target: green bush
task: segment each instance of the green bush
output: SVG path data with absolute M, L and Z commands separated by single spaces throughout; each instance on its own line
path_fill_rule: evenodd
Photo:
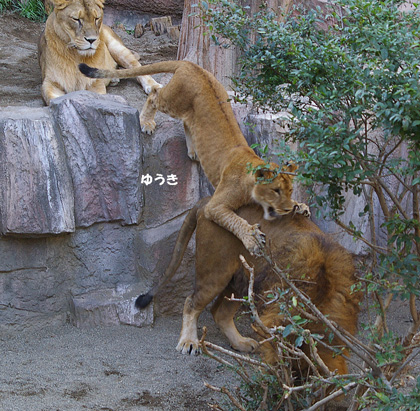
M 36 21 L 46 21 L 46 14 L 44 4 L 42 0 L 0 0 L 0 13 L 3 13 L 8 10 L 13 11 L 17 13 L 23 17 Z
M 415 3 L 409 11 L 401 11 L 401 1 L 337 0 L 324 5 L 325 9 L 295 9 L 288 16 L 264 6 L 253 16 L 235 2 L 223 1 L 201 2 L 200 8 L 203 20 L 216 43 L 228 47 L 233 44 L 241 50 L 240 71 L 232 80 L 240 100 L 251 98 L 257 108 L 291 112 L 290 130 L 285 143 L 279 142 L 278 157 L 299 162 L 302 182 L 307 185 L 313 207 L 318 207 L 318 215 L 326 214 L 356 239 L 363 242 L 369 255 L 368 263 L 362 268 L 363 276 L 360 286 L 376 303 L 379 315 L 377 321 L 364 326 L 375 352 L 375 365 L 384 372 L 381 377 L 374 373 L 364 381 L 355 379 L 367 391 L 358 404 L 376 409 L 419 409 L 419 382 L 410 394 L 402 394 L 395 385 L 396 377 L 391 377 L 399 366 L 419 352 L 413 340 L 420 326 L 420 314 L 416 309 L 420 288 L 420 210 L 419 203 L 420 165 L 420 87 L 419 78 L 420 56 L 420 13 Z M 408 299 L 413 322 L 406 335 L 398 337 L 387 330 L 386 309 L 392 298 Z M 362 233 L 355 222 L 343 222 L 342 217 L 347 206 L 346 195 L 351 191 L 362 205 L 360 215 L 369 222 L 370 232 Z M 290 149 L 290 142 L 295 143 L 296 150 Z

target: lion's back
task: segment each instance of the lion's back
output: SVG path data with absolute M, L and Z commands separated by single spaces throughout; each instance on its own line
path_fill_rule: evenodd
M 350 332 L 355 332 L 356 328 L 357 315 L 359 311 L 360 294 L 352 292 L 352 286 L 357 282 L 353 257 L 346 249 L 339 244 L 329 235 L 324 233 L 309 219 L 300 215 L 290 216 L 285 216 L 273 221 L 267 221 L 262 218 L 262 211 L 257 207 L 249 206 L 242 209 L 239 214 L 253 224 L 258 222 L 261 226 L 261 230 L 265 233 L 272 257 L 278 266 L 296 281 L 296 285 L 310 297 L 312 301 L 317 307 Z M 263 259 L 255 259 L 256 285 L 256 292 L 261 293 L 281 285 L 278 277 Z

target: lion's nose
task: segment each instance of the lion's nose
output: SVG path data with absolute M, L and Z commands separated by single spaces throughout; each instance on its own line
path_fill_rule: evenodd
M 85 40 L 91 44 L 92 44 L 98 39 L 95 37 L 85 37 Z

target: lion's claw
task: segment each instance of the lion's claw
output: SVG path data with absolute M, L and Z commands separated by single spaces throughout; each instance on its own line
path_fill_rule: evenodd
M 251 225 L 250 232 L 243 240 L 245 246 L 251 255 L 259 257 L 263 255 L 263 250 L 266 243 L 266 238 L 263 232 L 259 230 L 259 224 Z
M 156 124 L 154 120 L 150 120 L 152 121 L 141 121 L 141 128 L 142 132 L 148 134 L 152 134 L 154 131 L 156 127 Z
M 294 206 L 293 210 L 293 214 L 300 214 L 306 217 L 310 217 L 311 216 L 311 212 L 310 211 L 309 206 L 304 203 L 298 203 Z
M 177 346 L 176 349 L 178 351 L 185 355 L 185 354 L 192 355 L 199 355 L 201 352 L 198 342 L 188 341 L 184 342 L 180 341 Z

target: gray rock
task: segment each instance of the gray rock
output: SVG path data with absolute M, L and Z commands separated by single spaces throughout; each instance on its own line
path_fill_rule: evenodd
M 57 137 L 50 118 L 48 109 L 44 108 L 11 107 L 0 110 L 0 234 L 22 234 L 31 236 L 71 232 L 75 231 L 74 216 L 73 188 L 61 140 Z
M 78 304 L 77 324 L 113 323 L 117 321 L 137 325 L 153 321 L 144 313 L 133 313 L 129 307 L 134 302 L 124 297 L 116 302 L 111 290 L 136 284 L 145 291 L 156 278 L 163 273 L 171 255 L 176 236 L 186 211 L 200 198 L 200 167 L 188 159 L 183 128 L 180 122 L 161 116 L 156 134 L 152 136 L 141 135 L 137 110 L 127 105 L 122 98 L 110 95 L 102 96 L 85 91 L 72 93 L 54 100 L 49 108 L 35 109 L 14 108 L 0 111 L 4 131 L 25 123 L 23 137 L 11 139 L 9 131 L 4 132 L 1 138 L 2 158 L 7 160 L 7 153 L 13 153 L 13 164 L 2 162 L 2 201 L 27 189 L 21 176 L 15 179 L 20 184 L 8 190 L 6 174 L 25 164 L 27 174 L 45 176 L 41 184 L 30 186 L 32 193 L 25 207 L 6 208 L 0 203 L 2 227 L 11 227 L 10 220 L 22 229 L 12 232 L 21 238 L 0 237 L 0 329 L 33 327 L 65 321 L 71 308 Z M 168 285 L 155 305 L 155 312 L 170 314 L 182 310 L 183 300 L 191 288 L 193 268 L 191 246 L 175 280 Z M 51 219 L 42 231 L 33 229 L 40 207 L 32 198 L 45 198 L 40 194 L 56 180 L 57 193 L 62 196 L 58 204 L 48 202 Z M 56 228 L 52 223 L 60 216 L 69 218 L 71 229 Z M 18 158 L 23 146 L 28 150 L 23 159 Z M 22 238 L 35 235 L 51 235 L 47 238 Z M 32 212 L 31 218 L 26 217 L 26 209 Z M 43 154 L 30 156 L 32 152 Z M 23 145 L 30 138 L 30 144 Z
M 153 136 L 143 136 L 142 140 L 144 153 L 143 158 L 143 168 L 142 175 L 153 177 L 154 182 L 148 185 L 143 183 L 141 185 L 144 195 L 143 217 L 146 227 L 155 227 L 182 214 L 200 199 L 200 193 L 198 189 L 199 167 L 197 162 L 193 162 L 188 158 L 184 132 L 181 122 L 173 119 L 166 119 L 156 130 Z M 167 179 L 172 175 L 174 180 Z M 158 175 L 162 176 L 156 179 Z
M 80 296 L 76 296 L 72 299 L 71 310 L 71 322 L 76 326 L 80 328 L 86 328 L 98 326 L 106 326 L 123 324 L 137 326 L 139 327 L 152 324 L 154 319 L 153 314 L 153 303 L 144 309 L 140 310 L 134 307 L 134 303 L 138 295 L 146 291 L 137 285 L 108 289 L 101 289 L 84 294 Z
M 83 91 L 69 94 L 53 100 L 50 106 L 56 128 L 62 137 L 74 186 L 75 218 L 77 227 L 87 226 L 104 221 L 119 221 L 123 224 L 136 224 L 139 220 L 141 197 L 139 183 L 142 151 L 139 140 L 139 124 L 138 111 L 127 105 L 121 97 L 109 95 L 102 96 L 88 91 Z

